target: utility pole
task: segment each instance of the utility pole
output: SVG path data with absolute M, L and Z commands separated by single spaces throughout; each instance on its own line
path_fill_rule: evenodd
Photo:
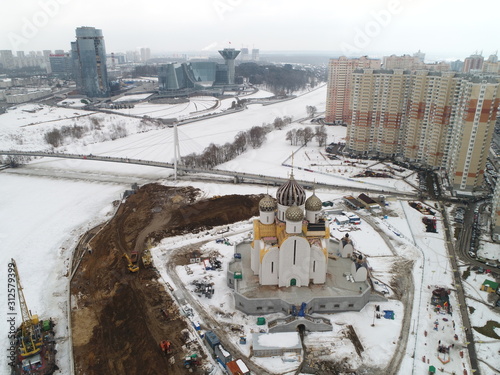
M 174 125 L 174 180 L 177 181 L 177 171 L 178 159 L 180 159 L 179 141 L 178 137 L 177 122 L 175 122 Z

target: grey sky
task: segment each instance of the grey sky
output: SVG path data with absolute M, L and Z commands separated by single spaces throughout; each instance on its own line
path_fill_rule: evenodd
M 267 51 L 336 51 L 354 55 L 368 54 L 372 56 L 393 53 L 413 53 L 420 49 L 431 59 L 448 58 L 464 58 L 477 50 L 487 57 L 500 48 L 500 2 L 496 0 L 383 0 L 186 0 L 182 1 L 158 0 L 143 1 L 131 0 L 27 0 L 5 1 L 1 4 L 0 49 L 23 50 L 63 49 L 68 51 L 77 26 L 93 26 L 103 30 L 107 52 L 122 52 L 142 47 L 150 47 L 153 54 L 164 52 L 214 50 L 231 45 L 237 49 L 243 46 L 259 48 L 263 54 Z

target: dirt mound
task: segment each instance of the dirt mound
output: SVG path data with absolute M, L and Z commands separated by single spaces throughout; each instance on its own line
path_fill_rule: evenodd
M 232 195 L 200 201 L 195 201 L 201 191 L 192 187 L 168 187 L 156 184 L 143 186 L 123 204 L 119 208 L 116 215 L 99 233 L 90 244 L 92 251 L 86 254 L 71 284 L 73 300 L 72 313 L 72 328 L 76 374 L 98 375 L 105 374 L 184 374 L 183 358 L 186 353 L 201 352 L 196 346 L 187 349 L 182 346 L 187 343 L 181 332 L 186 326 L 186 322 L 180 316 L 176 306 L 165 291 L 162 285 L 157 282 L 158 275 L 154 269 L 145 269 L 140 262 L 140 272 L 134 274 L 128 272 L 123 253 L 130 254 L 131 250 L 142 251 L 148 238 L 160 239 L 169 236 L 208 229 L 213 226 L 227 224 L 247 219 L 258 214 L 258 202 L 263 196 L 244 196 Z M 159 345 L 160 340 L 170 340 L 173 346 L 173 354 L 167 358 L 160 350 Z M 169 361 L 172 357 L 176 360 L 173 365 Z
M 213 227 L 244 220 L 259 214 L 258 201 L 263 197 L 259 195 L 244 196 L 240 195 L 229 195 L 201 201 L 181 207 L 172 214 L 171 225 L 163 231 L 155 234 L 161 238 L 188 233 L 196 233 Z

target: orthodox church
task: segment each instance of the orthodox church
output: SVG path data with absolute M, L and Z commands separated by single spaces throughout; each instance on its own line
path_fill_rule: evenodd
M 310 284 L 325 284 L 328 262 L 327 242 L 329 238 L 329 226 L 319 217 L 323 202 L 314 194 L 306 199 L 305 189 L 296 182 L 292 173 L 289 180 L 279 188 L 274 199 L 268 194 L 259 202 L 259 218 L 254 220 L 253 227 L 254 236 L 251 245 L 251 269 L 255 275 L 259 275 L 259 285 L 274 285 L 280 287 L 306 287 Z

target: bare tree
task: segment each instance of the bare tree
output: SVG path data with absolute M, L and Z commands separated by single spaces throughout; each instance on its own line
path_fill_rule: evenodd
M 247 146 L 247 138 L 245 132 L 241 131 L 235 136 L 234 143 L 235 148 L 237 153 L 240 154 L 244 152 L 246 150 Z
M 249 133 L 249 142 L 253 149 L 254 148 L 258 148 L 262 145 L 266 138 L 266 134 L 264 128 L 259 126 L 255 126 L 250 129 Z
M 314 137 L 314 133 L 311 128 L 312 127 L 306 127 L 304 130 L 303 141 L 304 139 L 304 145 L 308 146 L 307 145 L 309 141 L 310 142 Z
M 297 144 L 296 143 L 296 131 L 294 128 L 286 133 L 286 140 L 289 140 L 291 145 Z
M 299 142 L 302 145 L 306 144 L 305 143 L 304 133 L 304 129 L 297 129 L 296 132 L 296 140 L 295 144 L 296 146 Z
M 275 129 L 280 130 L 285 126 L 285 124 L 284 120 L 280 117 L 276 117 L 273 123 Z
M 322 127 L 316 128 L 315 137 L 320 147 L 324 147 L 326 145 L 327 137 L 327 133 L 324 125 L 320 126 Z
M 306 110 L 307 114 L 311 117 L 315 117 L 314 116 L 317 112 L 317 108 L 314 106 L 306 106 Z

